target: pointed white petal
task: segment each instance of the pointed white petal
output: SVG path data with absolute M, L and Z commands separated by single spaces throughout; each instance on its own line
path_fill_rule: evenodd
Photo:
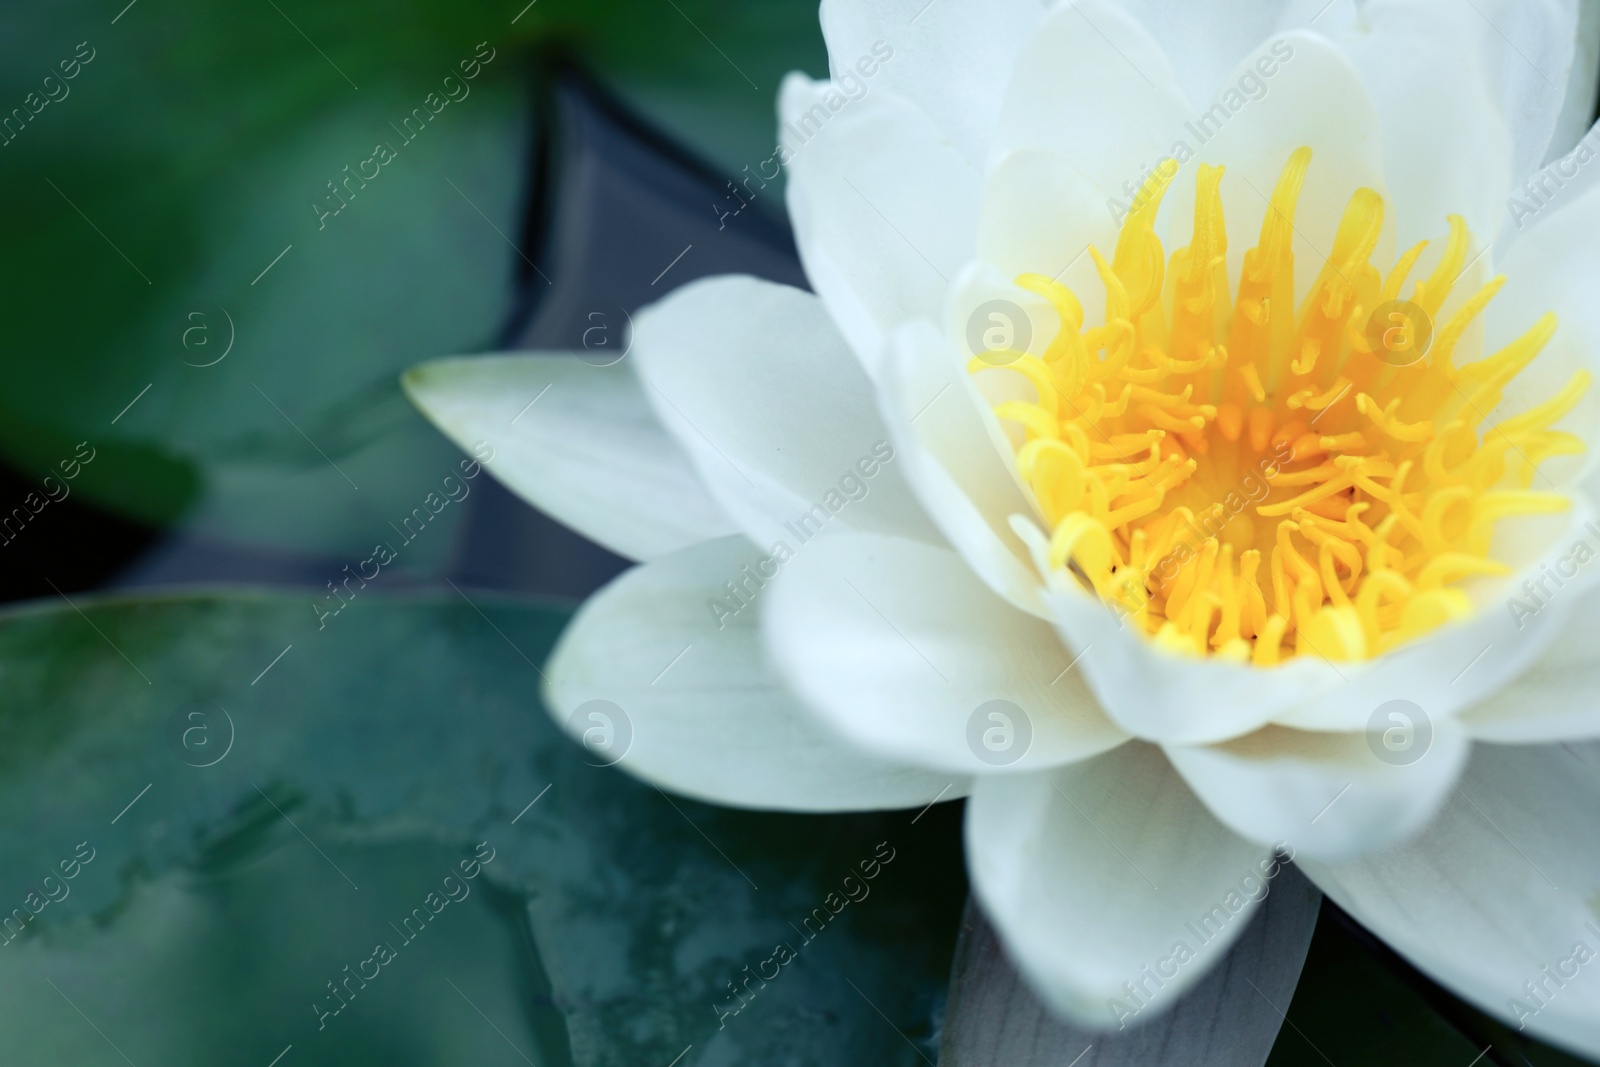
M 861 92 L 876 92 L 881 87 L 901 95 L 927 114 L 975 167 L 981 165 L 999 113 L 1006 73 L 1044 14 L 1040 0 L 987 0 L 983 3 L 947 3 L 924 0 L 822 0 L 821 25 L 828 46 L 831 78 L 846 90 L 865 85 Z
M 650 559 L 735 530 L 733 522 L 705 490 L 686 457 L 652 413 L 630 363 L 594 367 L 572 353 L 555 354 L 511 354 L 438 360 L 412 369 L 402 379 L 408 395 L 439 429 L 477 457 L 493 455 L 483 466 L 525 500 L 610 550 L 637 560 Z
M 1432 721 L 1413 705 L 1402 701 L 1376 709 L 1377 721 L 1369 733 L 1312 733 L 1273 726 L 1216 746 L 1166 746 L 1167 756 L 1216 817 L 1240 835 L 1260 843 L 1285 844 L 1293 855 L 1341 860 L 1381 849 L 1413 834 L 1428 822 L 1451 791 L 1465 763 L 1470 745 L 1464 729 L 1453 720 Z
M 907 767 L 866 755 L 829 731 L 801 705 L 767 664 L 758 638 L 758 609 L 731 598 L 723 583 L 745 581 L 746 596 L 765 596 L 747 575 L 762 570 L 764 554 L 739 537 L 708 542 L 631 570 L 586 602 L 560 640 L 548 664 L 545 692 L 549 713 L 576 739 L 588 735 L 594 763 L 616 765 L 657 785 L 701 800 L 750 808 L 802 811 L 863 810 L 915 806 L 964 794 L 967 785 L 962 777 Z
M 1150 984 L 1154 1006 L 1165 1007 L 1220 960 L 1242 932 L 1280 865 L 1268 850 L 1235 836 L 1206 811 L 1156 747 L 1131 743 L 1091 760 L 1038 775 L 979 778 L 967 809 L 966 842 L 974 890 L 1015 964 L 1047 1004 L 1077 1024 L 1100 1028 L 1117 1026 L 1116 1002 L 1135 1004 L 1129 989 L 1146 980 L 1146 968 L 1164 978 Z
M 1317 922 L 1322 894 L 1292 866 L 1278 874 L 1260 912 L 1219 965 L 1166 1012 L 1138 1010 L 1110 1032 L 1063 1022 L 1052 1015 L 1013 967 L 994 928 L 969 899 L 954 963 L 940 1061 L 946 1067 L 1238 1067 L 1259 1067 L 1267 1061 L 1294 993 Z M 1147 989 L 1154 990 L 1154 981 L 1140 977 Z
M 1600 745 L 1544 747 L 1478 745 L 1460 786 L 1436 821 L 1418 839 L 1382 854 L 1344 865 L 1306 861 L 1301 865 L 1333 900 L 1429 975 L 1487 1011 L 1542 1038 L 1591 1057 L 1600 1056 L 1600 983 L 1590 971 L 1600 965 L 1600 840 L 1593 817 L 1600 808 Z M 1585 963 L 1574 961 L 1580 945 Z
M 949 281 L 974 252 L 980 187 L 979 175 L 926 114 L 885 87 L 849 102 L 828 84 L 792 74 L 783 82 L 779 103 L 783 152 L 788 172 L 787 202 L 806 276 L 828 306 L 844 335 L 870 369 L 878 362 L 884 342 L 896 325 L 914 318 L 937 317 Z
M 751 539 L 764 546 L 797 536 L 789 528 L 800 524 L 810 531 L 842 527 L 940 540 L 908 488 L 876 406 L 872 384 L 835 329 L 819 299 L 800 290 L 744 276 L 724 276 L 693 282 L 638 314 L 633 344 L 639 372 L 657 415 L 692 460 L 705 485 Z
M 982 585 L 958 556 L 947 550 L 898 539 L 849 534 L 800 544 L 773 587 L 765 593 L 763 625 L 768 655 L 798 693 L 842 735 L 885 758 L 967 774 L 1033 771 L 1095 755 L 1121 743 L 1126 737 L 1100 711 L 1049 625 L 1012 607 Z

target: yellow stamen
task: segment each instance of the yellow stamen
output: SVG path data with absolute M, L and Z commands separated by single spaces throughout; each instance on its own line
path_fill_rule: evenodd
M 1050 530 L 1047 565 L 1087 583 L 1162 648 L 1266 668 L 1303 655 L 1350 661 L 1375 656 L 1474 610 L 1460 583 L 1509 573 L 1490 553 L 1496 522 L 1562 510 L 1571 504 L 1563 493 L 1529 489 L 1540 461 L 1582 451 L 1581 441 L 1552 427 L 1574 409 L 1591 382 L 1582 371 L 1546 402 L 1485 427 L 1510 381 L 1535 358 L 1556 331 L 1554 316 L 1546 315 L 1502 351 L 1457 367 L 1458 349 L 1505 281 L 1495 277 L 1462 300 L 1415 360 L 1391 362 L 1397 351 L 1376 348 L 1367 322 L 1400 296 L 1427 243 L 1414 245 L 1383 274 L 1374 262 L 1386 206 L 1373 189 L 1357 189 L 1347 205 L 1329 254 L 1298 308 L 1294 300 L 1294 217 L 1311 155 L 1304 147 L 1293 153 L 1278 180 L 1230 301 L 1220 167 L 1199 167 L 1191 242 L 1166 258 L 1155 224 L 1161 201 L 1179 168 L 1170 161 L 1150 175 L 1123 224 L 1111 259 L 1089 250 L 1104 289 L 1104 324 L 1087 328 L 1080 295 L 1046 275 L 1024 274 L 1017 283 L 1050 302 L 1062 325 L 1041 357 L 1021 355 L 1003 369 L 975 360 L 970 370 L 1021 375 L 1037 399 L 999 403 L 995 414 L 1021 433 L 1016 465 Z M 1434 271 L 1414 284 L 1408 314 L 1431 326 L 1467 267 L 1473 239 L 1460 217 L 1451 215 L 1449 237 Z

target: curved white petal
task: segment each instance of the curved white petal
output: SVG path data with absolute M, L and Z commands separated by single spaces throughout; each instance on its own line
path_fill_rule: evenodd
M 981 584 L 958 556 L 947 550 L 898 539 L 849 534 L 800 545 L 765 598 L 763 626 L 768 655 L 790 684 L 833 728 L 863 748 L 899 762 L 933 766 L 961 774 L 1026 772 L 1086 758 L 1120 744 L 1127 737 L 1102 714 L 1049 625 L 1008 605 Z
M 978 906 L 969 898 L 956 951 L 940 1047 L 941 1067 L 1076 1067 L 1067 1058 L 1093 1046 L 1093 1058 L 1083 1057 L 1082 1067 L 1262 1067 L 1268 1060 L 1284 1020 L 1278 1005 L 1287 1005 L 1294 995 L 1320 912 L 1321 893 L 1291 865 L 1277 875 L 1260 911 L 1220 964 L 1163 1013 L 1129 1001 L 1115 1030 L 1071 1025 L 1052 1014 L 1029 988 L 1007 958 L 999 937 Z M 1155 982 L 1140 975 L 1146 990 L 1155 990 Z
M 982 3 L 930 3 L 926 0 L 822 0 L 821 25 L 828 48 L 831 79 L 847 90 L 860 85 L 864 94 L 884 87 L 906 98 L 931 117 L 969 162 L 980 167 L 998 116 L 1007 71 L 1043 16 L 1041 0 L 986 0 Z
M 1079 665 L 1108 715 L 1132 735 L 1167 744 L 1206 744 L 1248 734 L 1321 694 L 1336 693 L 1346 685 L 1345 668 L 1309 656 L 1269 669 L 1181 655 L 1157 646 L 1130 621 L 1126 621 L 1085 591 L 1058 580 L 1044 598 L 1065 643 L 1083 655 Z
M 1413 842 L 1346 865 L 1305 861 L 1305 871 L 1343 908 L 1436 980 L 1513 1025 L 1591 1057 L 1600 1055 L 1600 982 L 1591 971 L 1600 965 L 1600 850 L 1594 815 L 1600 808 L 1600 748 L 1594 745 L 1538 747 L 1478 745 L 1460 786 L 1435 822 Z M 1571 962 L 1578 944 L 1586 946 L 1588 963 Z
M 1041 583 L 1025 544 L 1010 529 L 1009 516 L 1034 513 L 1034 504 L 1016 475 L 1010 447 L 959 352 L 931 323 L 919 322 L 902 328 L 895 337 L 879 377 L 879 405 L 906 476 L 927 514 L 988 587 L 1022 609 L 1042 616 Z
M 1328 0 L 1214 0 L 1200 5 L 1190 0 L 1117 0 L 1152 35 L 1171 59 L 1191 104 L 1202 109 L 1224 87 L 1238 83 L 1228 77 L 1238 60 L 1275 32 L 1310 25 L 1328 9 Z
M 707 487 L 748 536 L 763 546 L 841 527 L 941 540 L 912 495 L 875 406 L 873 386 L 813 294 L 746 276 L 723 276 L 693 282 L 638 314 L 633 338 L 639 374 L 658 417 L 689 456 Z
M 587 537 L 624 556 L 638 560 L 655 558 L 699 541 L 732 533 L 738 528 L 704 488 L 687 458 L 654 416 L 631 365 L 593 366 L 572 354 L 509 354 L 441 360 L 415 367 L 402 378 L 408 396 L 441 431 L 476 456 L 493 455 L 483 466 L 522 498 Z M 486 443 L 493 451 L 478 451 Z
M 1498 231 L 1512 177 L 1512 140 L 1479 47 L 1480 27 L 1470 23 L 1480 17 L 1454 0 L 1372 0 L 1344 18 L 1333 12 L 1317 20 L 1314 29 L 1334 40 L 1356 66 L 1381 119 L 1386 179 L 1402 250 L 1433 234 L 1447 213 L 1463 214 L 1471 230 L 1487 241 Z
M 1164 751 L 1188 784 L 1224 824 L 1247 839 L 1272 844 L 1286 843 L 1293 854 L 1338 861 L 1378 850 L 1412 835 L 1430 820 L 1455 784 L 1471 746 L 1464 729 L 1455 721 L 1421 722 L 1415 707 L 1398 701 L 1390 711 L 1378 708 L 1380 722 L 1368 733 L 1313 733 L 1273 726 L 1217 746 L 1168 746 Z
M 887 337 L 899 323 L 919 317 L 936 317 L 949 281 L 974 252 L 980 188 L 979 175 L 925 113 L 885 88 L 852 102 L 827 84 L 791 73 L 780 91 L 782 153 L 788 172 L 787 202 L 801 259 L 809 281 L 828 306 L 843 333 L 869 369 L 875 366 Z
M 1565 99 L 1557 118 L 1545 159 L 1560 157 L 1570 151 L 1591 127 L 1595 112 L 1596 90 L 1600 80 L 1600 7 L 1586 3 L 1579 3 L 1575 43 L 1570 71 L 1566 83 Z
M 1235 836 L 1206 811 L 1156 748 L 1133 742 L 1093 760 L 1037 775 L 979 778 L 968 805 L 965 840 L 974 890 L 1014 961 L 1045 1002 L 1074 1022 L 1103 1029 L 1118 1026 L 1117 1002 L 1132 1003 L 1130 989 L 1144 983 L 1155 1011 L 1165 1008 L 1216 963 L 1242 932 L 1280 865 L 1268 850 Z
M 657 785 L 698 799 L 748 808 L 802 811 L 863 810 L 916 806 L 965 792 L 961 777 L 890 763 L 861 752 L 830 731 L 805 709 L 766 663 L 758 632 L 758 610 L 747 600 L 772 595 L 760 589 L 764 555 L 741 537 L 705 543 L 629 571 L 586 602 L 560 639 L 548 665 L 544 696 L 549 713 L 576 739 L 589 734 L 593 763 L 617 765 Z M 733 599 L 724 586 L 741 582 L 747 602 Z
M 1059 151 L 1104 197 L 1130 198 L 1147 170 L 1155 165 L 1182 131 L 1190 110 L 1169 59 L 1147 31 L 1110 0 L 1084 0 L 1055 4 L 1019 57 L 1002 105 L 997 133 L 989 151 L 991 163 L 1018 149 Z
M 1592 124 L 1579 131 L 1582 135 L 1570 149 L 1519 182 L 1508 198 L 1496 251 L 1512 248 L 1522 239 L 1523 232 L 1575 203 L 1600 183 L 1600 166 L 1593 165 L 1600 152 L 1600 124 Z M 1600 11 L 1595 18 L 1600 23 Z
M 1516 599 L 1518 612 L 1541 612 L 1558 600 L 1570 602 L 1568 621 L 1538 660 L 1511 684 L 1462 713 L 1461 724 L 1477 739 L 1508 743 L 1551 743 L 1572 739 L 1600 737 L 1600 660 L 1596 654 L 1595 635 L 1600 632 L 1600 590 L 1574 585 L 1558 571 L 1552 576 L 1546 571 L 1544 589 L 1521 593 Z M 1583 550 L 1570 552 L 1561 570 L 1600 569 L 1600 528 L 1582 531 Z
M 1513 140 L 1513 175 L 1517 181 L 1537 169 L 1555 148 L 1555 154 L 1565 153 L 1572 145 L 1551 143 L 1566 100 L 1578 32 L 1578 0 L 1474 0 L 1473 8 L 1465 13 L 1470 27 L 1476 31 L 1479 50 Z M 1594 81 L 1588 77 L 1588 86 L 1592 93 Z M 1592 94 L 1586 102 L 1592 110 Z

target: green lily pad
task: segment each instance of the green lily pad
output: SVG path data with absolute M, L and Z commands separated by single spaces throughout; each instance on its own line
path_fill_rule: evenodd
M 538 703 L 539 666 L 567 616 L 561 610 L 480 596 L 390 598 L 369 587 L 320 625 L 309 596 L 214 594 L 17 609 L 0 617 L 0 915 L 13 915 L 0 950 L 0 1062 L 109 1063 L 306 1063 L 615 1065 L 918 1064 L 929 1058 L 965 891 L 955 810 L 827 817 L 744 814 L 671 798 L 599 762 L 557 730 Z
M 0 14 L 0 116 L 21 109 L 0 138 L 0 279 L 7 293 L 4 391 L 0 393 L 0 454 L 37 476 L 52 470 L 81 439 L 105 449 L 105 458 L 78 489 L 85 497 L 155 525 L 187 519 L 199 535 L 286 551 L 351 552 L 418 502 L 418 470 L 449 469 L 453 453 L 403 401 L 396 381 L 401 370 L 429 358 L 492 347 L 513 305 L 514 267 L 545 257 L 522 232 L 529 189 L 533 73 L 549 60 L 571 58 L 596 68 L 682 138 L 704 142 L 731 174 L 771 154 L 777 79 L 793 65 L 821 66 L 815 3 L 763 0 L 681 0 L 668 4 L 426 0 L 398 7 L 369 0 L 317 5 L 295 0 L 246 5 L 200 0 L 106 6 L 68 0 Z M 418 551 L 442 555 L 445 537 Z

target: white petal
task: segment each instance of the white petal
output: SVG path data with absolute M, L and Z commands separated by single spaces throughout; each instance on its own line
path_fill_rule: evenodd
M 1452 0 L 1371 0 L 1346 21 L 1332 13 L 1316 21 L 1315 29 L 1331 38 L 1352 58 L 1378 110 L 1382 125 L 1386 178 L 1402 250 L 1433 233 L 1447 213 L 1461 213 L 1474 233 L 1489 241 L 1504 216 L 1504 202 L 1511 183 L 1512 140 L 1478 50 L 1479 28 L 1466 21 L 1479 17 Z
M 1290 866 L 1278 874 L 1260 912 L 1222 962 L 1174 1004 L 1152 1003 L 1150 1012 L 1129 1000 L 1120 1024 L 1112 1031 L 1067 1024 L 1051 1014 L 1013 968 L 993 927 L 969 898 L 957 946 L 940 1052 L 942 1067 L 1066 1067 L 1075 1050 L 1096 1050 L 1087 1067 L 1260 1067 L 1267 1062 L 1284 1019 L 1279 1006 L 1291 1001 L 1317 924 L 1322 894 L 1301 874 Z M 1156 980 L 1141 975 L 1137 984 L 1154 994 Z
M 1095 755 L 1126 740 L 1098 708 L 1049 625 L 1007 604 L 982 585 L 954 552 L 898 539 L 850 534 L 801 544 L 766 597 L 763 620 L 768 655 L 798 693 L 843 736 L 886 758 L 968 774 L 1033 771 Z
M 1091 258 L 1085 254 L 1091 244 L 1108 254 L 1115 245 L 1119 220 L 1107 206 L 1107 198 L 1059 152 L 1031 149 L 1008 152 L 993 167 L 984 186 L 979 225 L 979 258 L 996 268 L 1008 282 L 1026 271 L 1058 279 L 1079 293 L 1100 292 L 1100 284 Z M 1094 301 L 1085 301 L 1087 314 L 1095 314 Z
M 1572 144 L 1552 145 L 1552 136 L 1566 100 L 1578 29 L 1578 0 L 1474 0 L 1472 9 L 1466 13 L 1469 27 L 1476 30 L 1478 47 L 1513 140 L 1513 174 L 1517 180 L 1537 169 L 1555 147 L 1555 154 L 1565 153 Z M 1586 102 L 1592 110 L 1593 100 L 1591 95 Z M 1585 79 L 1592 91 L 1593 79 Z
M 1546 747 L 1478 745 L 1459 789 L 1434 823 L 1415 841 L 1361 861 L 1335 865 L 1306 860 L 1302 865 L 1330 898 L 1432 977 L 1485 1010 L 1538 1035 L 1591 1057 L 1600 1055 L 1600 982 L 1593 973 L 1600 950 L 1600 838 L 1594 815 L 1600 808 L 1600 749 L 1595 746 Z M 1590 960 L 1580 968 L 1570 961 L 1579 942 L 1585 946 Z M 1535 1001 L 1523 985 L 1530 982 L 1547 990 Z M 1564 967 L 1567 980 L 1546 978 Z
M 575 354 L 510 354 L 440 360 L 412 369 L 402 379 L 409 397 L 448 437 L 477 456 L 494 455 L 483 466 L 522 498 L 587 537 L 624 556 L 638 560 L 654 558 L 697 542 L 735 532 L 735 524 L 705 490 L 687 458 L 653 415 L 630 363 L 594 367 Z M 493 452 L 476 450 L 485 442 Z
M 1581 139 L 1570 149 L 1519 183 L 1508 199 L 1496 251 L 1500 252 L 1520 242 L 1523 231 L 1573 205 L 1600 183 L 1600 168 L 1591 165 L 1600 151 L 1600 123 L 1586 128 Z
M 1018 59 L 1002 107 L 998 130 L 990 151 L 991 163 L 1013 150 L 1047 150 L 1061 153 L 1105 197 L 1128 198 L 1125 182 L 1136 187 L 1144 172 L 1154 166 L 1180 134 L 1191 113 L 1167 55 L 1127 13 L 1108 0 L 1056 4 Z
M 708 542 L 629 571 L 586 602 L 560 639 L 548 665 L 545 697 L 552 716 L 577 739 L 590 732 L 594 763 L 615 764 L 657 785 L 701 800 L 750 808 L 804 811 L 863 810 L 914 806 L 962 794 L 967 786 L 961 777 L 911 768 L 866 755 L 829 731 L 799 703 L 764 660 L 758 632 L 758 610 L 730 598 L 723 583 L 744 583 L 746 598 L 772 594 L 759 590 L 763 553 L 737 537 Z M 719 612 L 711 606 L 720 599 L 728 607 Z
M 1240 835 L 1260 843 L 1285 844 L 1290 854 L 1340 860 L 1375 851 L 1408 837 L 1427 823 L 1445 800 L 1464 766 L 1470 745 L 1465 732 L 1455 721 L 1421 722 L 1414 706 L 1400 702 L 1387 712 L 1379 706 L 1380 726 L 1363 733 L 1312 733 L 1273 726 L 1217 746 L 1167 746 L 1167 756 L 1216 817 Z
M 1176 69 L 1189 101 L 1198 109 L 1207 106 L 1221 87 L 1231 83 L 1227 76 L 1238 60 L 1275 32 L 1308 25 L 1328 8 L 1326 0 L 1213 0 L 1201 5 L 1189 0 L 1117 0 L 1163 48 Z
M 1538 596 L 1540 606 L 1560 600 L 1570 602 L 1571 614 L 1549 647 L 1530 669 L 1504 688 L 1462 713 L 1462 725 L 1477 739 L 1508 743 L 1550 743 L 1570 739 L 1600 737 L 1600 701 L 1593 695 L 1600 691 L 1600 657 L 1596 656 L 1595 635 L 1600 632 L 1600 590 L 1572 586 L 1558 575 L 1545 581 L 1545 596 Z M 1600 532 L 1585 529 L 1580 538 L 1588 550 L 1586 568 L 1600 568 Z M 1534 595 L 1523 594 L 1517 598 L 1522 606 L 1534 604 Z M 1576 555 L 1564 570 L 1579 567 Z
M 1600 7 L 1581 2 L 1578 6 L 1578 21 L 1571 67 L 1566 83 L 1566 94 L 1562 109 L 1558 116 L 1545 158 L 1550 159 L 1567 154 L 1591 127 L 1595 112 L 1596 89 L 1600 79 Z
M 688 454 L 706 485 L 751 539 L 764 546 L 796 536 L 794 530 L 849 528 L 941 540 L 908 488 L 875 405 L 874 389 L 815 296 L 797 289 L 744 276 L 724 276 L 693 282 L 637 315 L 634 343 L 639 372 L 658 417 Z
M 980 167 L 998 116 L 1007 73 L 1043 15 L 1041 0 L 987 0 L 981 3 L 908 0 L 822 0 L 821 27 L 828 47 L 831 76 L 841 87 L 866 86 L 860 92 L 875 92 L 881 87 L 901 95 L 925 112 L 973 165 Z
M 1010 528 L 1010 515 L 1034 513 L 1034 503 L 1016 474 L 1012 449 L 954 345 L 931 324 L 921 322 L 902 328 L 896 335 L 880 374 L 879 405 L 904 471 L 926 513 L 988 587 L 1024 610 L 1042 616 L 1041 583 L 1026 547 Z
M 979 778 L 968 806 L 965 838 L 974 889 L 1014 962 L 1048 1004 L 1074 1022 L 1099 1028 L 1117 1025 L 1111 998 L 1128 998 L 1124 984 L 1144 981 L 1144 967 L 1156 971 L 1183 944 L 1191 956 L 1155 995 L 1168 1004 L 1215 964 L 1244 929 L 1264 890 L 1263 873 L 1276 871 L 1271 853 L 1234 835 L 1209 815 L 1155 747 L 1132 743 L 1089 761 L 1039 775 Z
M 900 322 L 937 315 L 949 281 L 974 252 L 980 185 L 978 173 L 921 110 L 885 88 L 830 111 L 827 103 L 845 100 L 827 84 L 792 74 L 784 81 L 779 100 L 784 154 L 788 171 L 787 203 L 806 276 L 827 305 L 850 343 L 869 368 L 876 364 L 886 338 Z

